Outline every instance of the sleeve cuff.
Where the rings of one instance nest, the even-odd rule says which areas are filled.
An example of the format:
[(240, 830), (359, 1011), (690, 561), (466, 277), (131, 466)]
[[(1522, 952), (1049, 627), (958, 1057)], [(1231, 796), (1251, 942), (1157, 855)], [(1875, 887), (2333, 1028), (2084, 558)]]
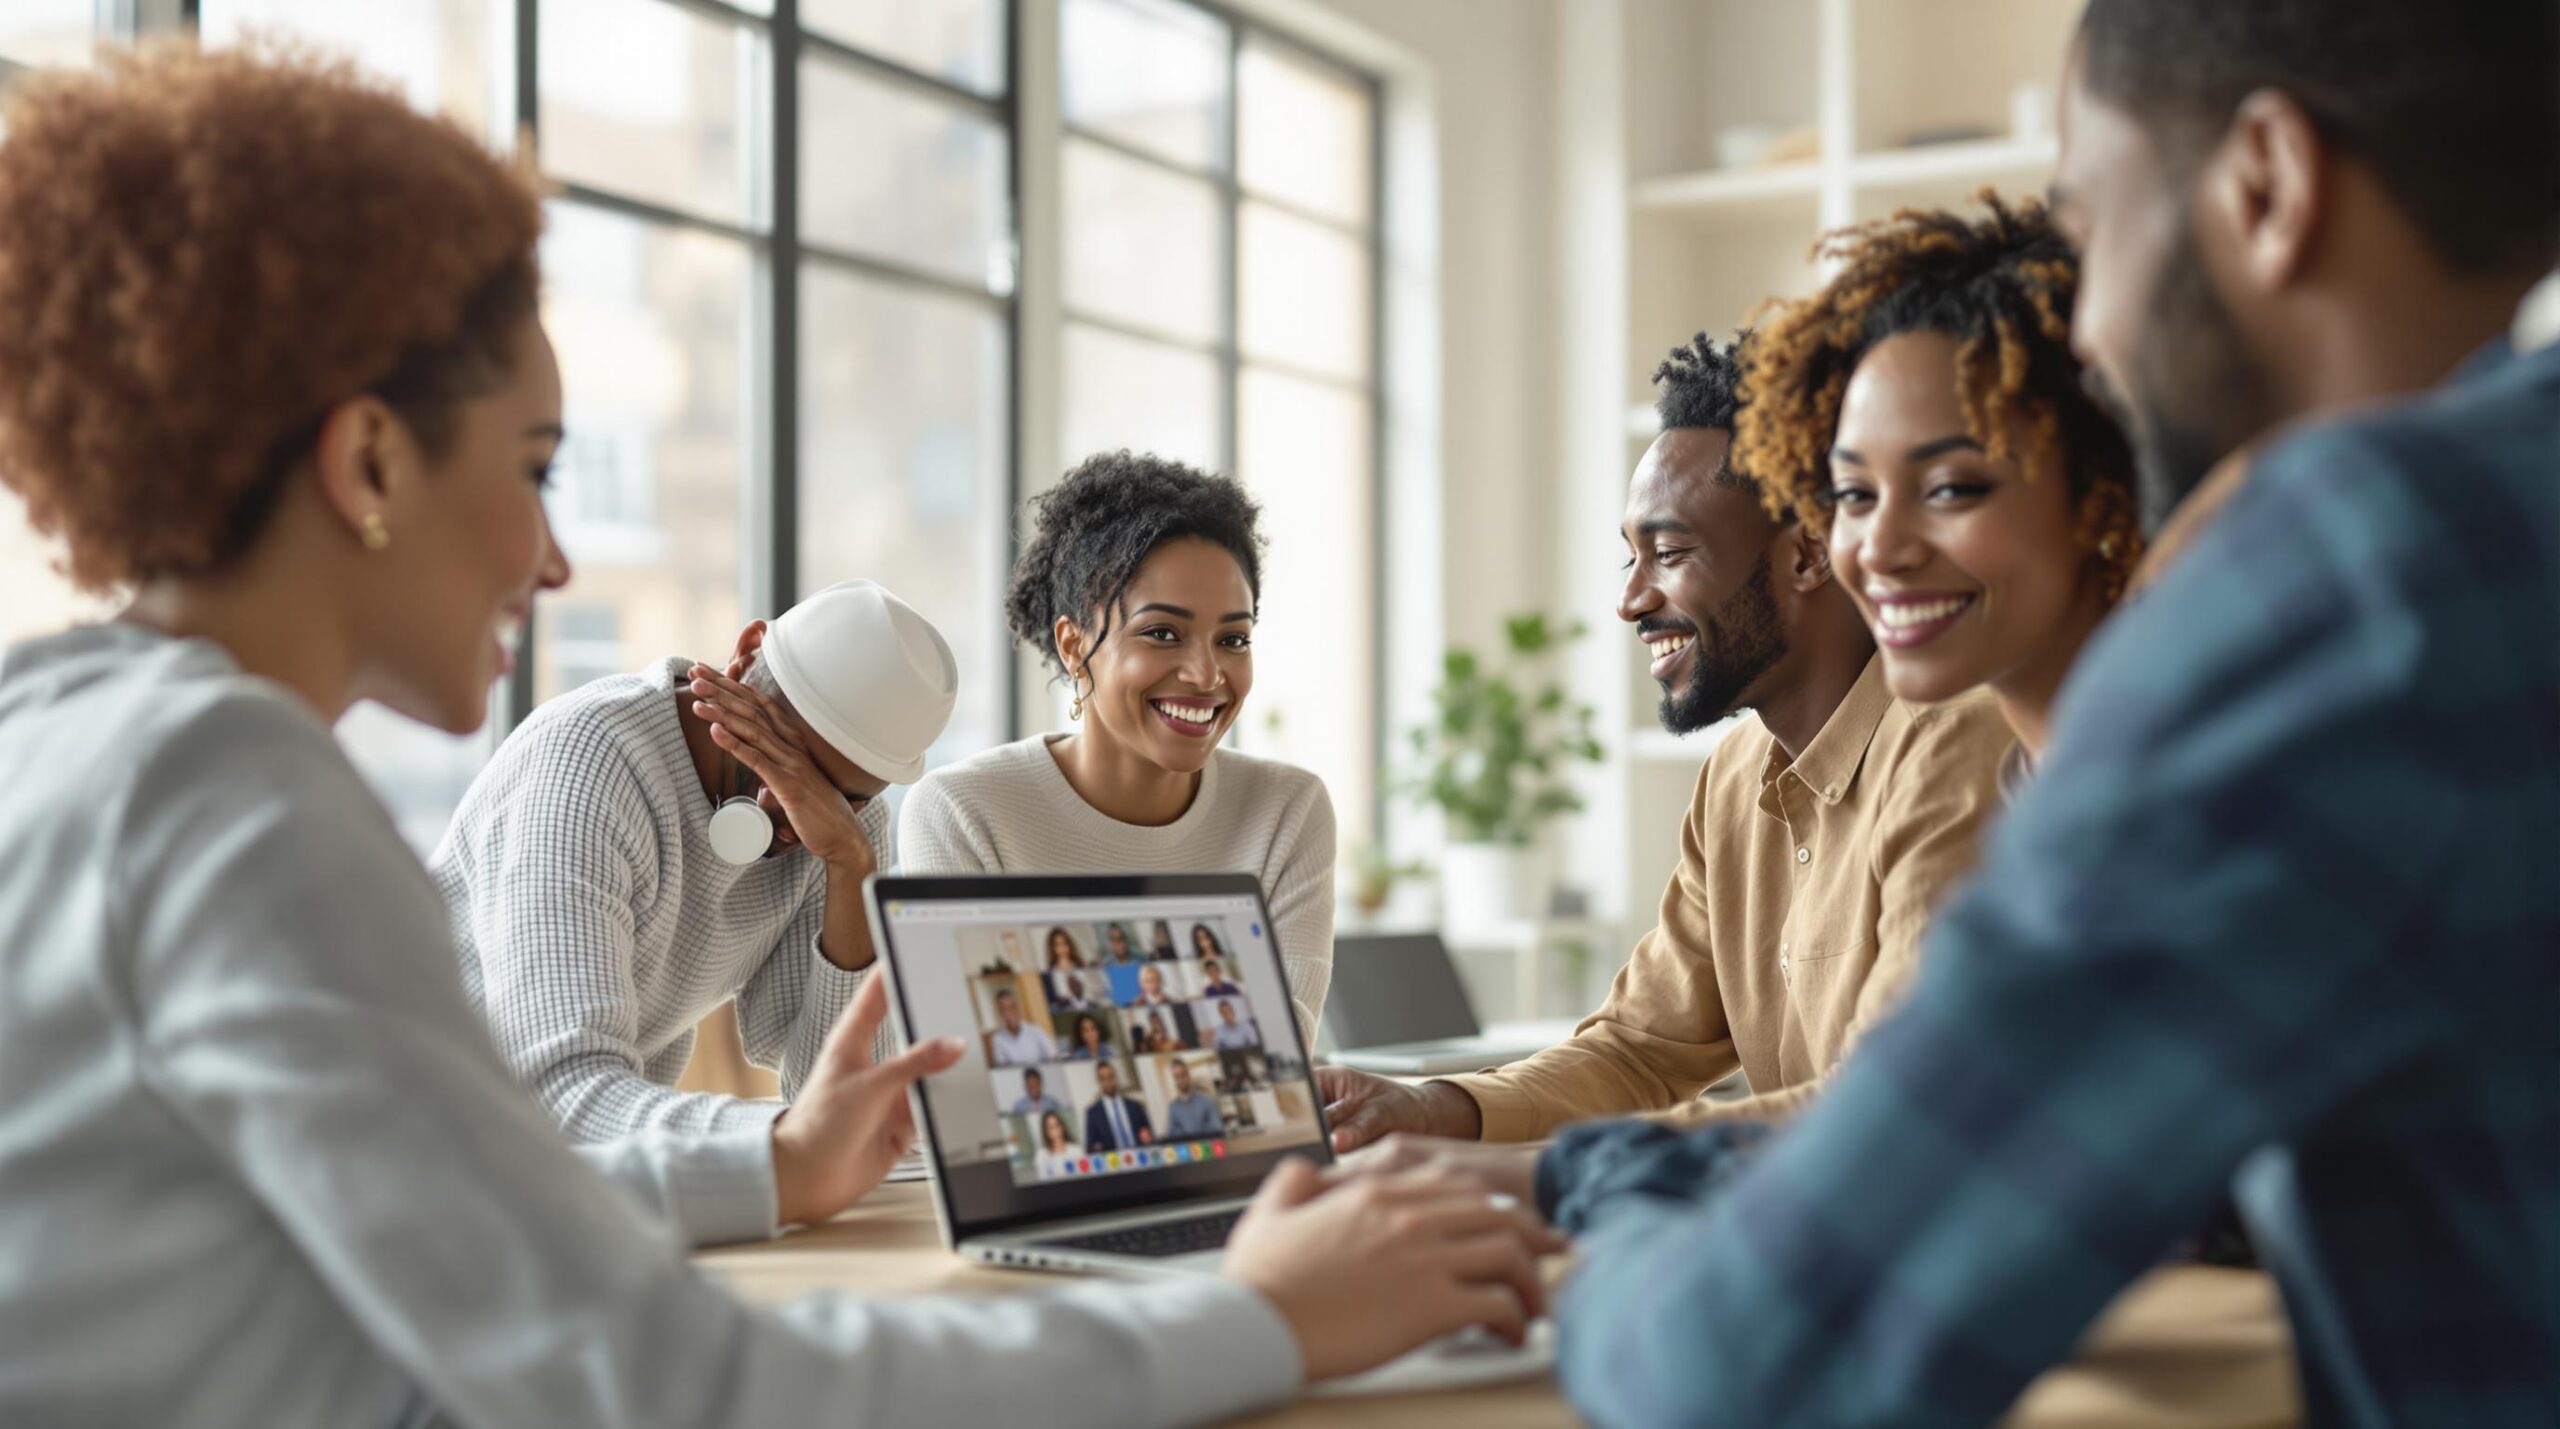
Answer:
[(780, 1104), (741, 1101), (738, 1107), (764, 1109), (751, 1125), (697, 1134), (643, 1133), (614, 1140), (576, 1144), (569, 1148), (579, 1159), (632, 1196), (691, 1247), (770, 1238), (777, 1232), (778, 1197), (771, 1151), (771, 1124)]
[(822, 935), (814, 935), (809, 940), (808, 949), (813, 969), (808, 995), (830, 1003), (839, 1009), (848, 1003), (870, 969), (846, 970), (826, 956), (822, 944)]
[(1529, 1096), (1497, 1075), (1484, 1072), (1432, 1079), (1448, 1083), (1468, 1094), (1478, 1106), (1481, 1123), (1480, 1140), (1487, 1142), (1513, 1142), (1537, 1140), (1546, 1136), (1553, 1129)]
[(1150, 1322), (1146, 1335), (1156, 1372), (1156, 1390), (1146, 1418), (1165, 1424), (1212, 1423), (1291, 1400), (1306, 1382), (1304, 1362), (1293, 1331), (1271, 1303), (1250, 1287), (1218, 1277), (1150, 1283), (1136, 1299), (1127, 1283), (1097, 1282), (1071, 1291), (1097, 1313), (1123, 1321), (1135, 1314)]
[(1643, 1118), (1581, 1124), (1565, 1129), (1538, 1159), (1534, 1185), (1541, 1213), (1560, 1230), (1576, 1237), (1592, 1231), (1615, 1203), (1628, 1198), (1698, 1204), (1718, 1194), (1749, 1164), (1772, 1133), (1768, 1125), (1752, 1122), (1722, 1123), (1685, 1133)]
[(773, 1103), (740, 1103), (764, 1113), (753, 1125), (682, 1140), (669, 1148), (663, 1174), (669, 1215), (691, 1246), (772, 1239), (778, 1232), (778, 1192), (773, 1161), (771, 1125), (779, 1110)]

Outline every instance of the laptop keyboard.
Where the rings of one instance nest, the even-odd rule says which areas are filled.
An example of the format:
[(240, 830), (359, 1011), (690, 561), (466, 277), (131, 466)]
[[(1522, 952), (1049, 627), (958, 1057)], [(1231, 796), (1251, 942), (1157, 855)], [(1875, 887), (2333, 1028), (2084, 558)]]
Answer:
[(1222, 1248), (1242, 1213), (1241, 1208), (1197, 1219), (1155, 1223), (1041, 1242), (1050, 1247), (1145, 1257), (1171, 1257)]

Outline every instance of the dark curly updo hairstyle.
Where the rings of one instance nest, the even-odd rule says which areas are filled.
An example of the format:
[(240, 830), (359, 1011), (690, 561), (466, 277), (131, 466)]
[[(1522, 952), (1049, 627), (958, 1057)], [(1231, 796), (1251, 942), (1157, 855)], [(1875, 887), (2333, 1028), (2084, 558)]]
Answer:
[(1159, 457), (1121, 450), (1090, 457), (1033, 502), (1035, 531), (1015, 564), (1006, 601), (1007, 623), (1016, 640), (1037, 650), (1061, 676), (1070, 676), (1056, 650), (1055, 625), (1061, 615), (1088, 627), (1093, 634), (1087, 657), (1107, 638), (1127, 588), (1148, 556), (1167, 541), (1194, 537), (1217, 543), (1238, 561), (1258, 611), (1262, 541), (1258, 528), (1259, 508), (1238, 482)]

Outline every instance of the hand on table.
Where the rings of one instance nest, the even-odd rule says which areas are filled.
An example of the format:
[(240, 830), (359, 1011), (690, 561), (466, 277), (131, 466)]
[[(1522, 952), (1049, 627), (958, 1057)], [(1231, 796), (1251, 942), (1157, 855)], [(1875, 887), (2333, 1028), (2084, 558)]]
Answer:
[(950, 1068), (965, 1050), (959, 1038), (936, 1038), (874, 1066), (872, 1056), (873, 1039), (886, 1014), (886, 980), (875, 976), (867, 978), (823, 1045), (799, 1097), (773, 1124), (772, 1137), (779, 1221), (813, 1225), (835, 1216), (877, 1185), (914, 1143), (915, 1131), (907, 1090), (921, 1078)]
[(1528, 1207), (1536, 1205), (1536, 1167), (1543, 1143), (1485, 1143), (1469, 1140), (1395, 1133), (1336, 1164), (1327, 1177), (1337, 1182), (1398, 1173), (1422, 1172), (1471, 1185), (1484, 1194), (1509, 1197)]
[(1394, 1172), (1330, 1183), (1310, 1162), (1292, 1156), (1273, 1171), (1229, 1240), (1224, 1273), (1264, 1294), (1292, 1327), (1311, 1382), (1363, 1371), (1450, 1333), (1480, 1325), (1517, 1344), (1545, 1306), (1536, 1258), (1562, 1248), (1563, 1242), (1510, 1197), (1490, 1196), (1469, 1182), (1429, 1171)]
[(1472, 1097), (1455, 1085), (1439, 1081), (1413, 1085), (1345, 1067), (1324, 1065), (1314, 1072), (1337, 1154), (1353, 1152), (1394, 1132), (1473, 1139), (1481, 1135), (1481, 1113)]

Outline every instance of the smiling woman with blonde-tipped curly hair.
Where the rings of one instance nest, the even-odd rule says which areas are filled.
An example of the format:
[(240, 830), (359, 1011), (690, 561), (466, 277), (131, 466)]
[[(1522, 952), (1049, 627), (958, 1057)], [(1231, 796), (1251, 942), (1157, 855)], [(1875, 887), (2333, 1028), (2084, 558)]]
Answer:
[(2030, 757), (2042, 746), (2051, 703), (2081, 647), (2119, 597), (2141, 551), (2130, 450), (2122, 433), (2087, 392), (2068, 338), (2078, 265), (2040, 203), (2008, 204), (1985, 192), (1979, 214), (1917, 209), (1827, 237), (1819, 251), (1840, 268), (1816, 295), (1776, 306), (1749, 347), (1732, 463), (1756, 479), (1772, 513), (1798, 515), (1829, 540), (1832, 569), (1873, 631), (1896, 697), (1934, 703), (1988, 685)]

